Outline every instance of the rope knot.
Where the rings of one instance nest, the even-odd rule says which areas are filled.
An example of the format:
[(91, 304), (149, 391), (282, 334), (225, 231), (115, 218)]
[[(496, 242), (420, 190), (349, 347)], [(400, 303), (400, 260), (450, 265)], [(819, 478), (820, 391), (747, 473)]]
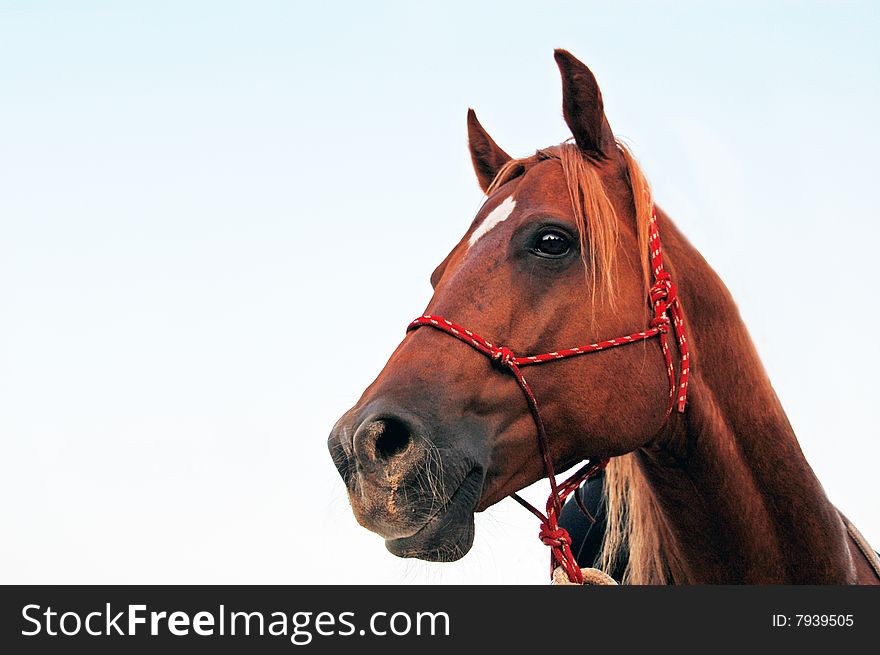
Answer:
[(553, 547), (561, 547), (566, 544), (571, 544), (571, 539), (569, 533), (565, 528), (559, 527), (552, 529), (547, 524), (542, 524), (541, 529), (538, 536), (545, 545)]
[(677, 298), (677, 289), (671, 278), (671, 275), (664, 270), (657, 274), (656, 279), (649, 292), (649, 297), (653, 303), (663, 302), (667, 305), (672, 304)]
[(651, 328), (656, 328), (660, 332), (665, 334), (669, 332), (671, 322), (668, 316), (664, 313), (658, 316), (651, 320), (650, 325)]
[(498, 366), (510, 368), (515, 362), (516, 356), (510, 349), (504, 346), (499, 346), (494, 349), (491, 354), (491, 361)]

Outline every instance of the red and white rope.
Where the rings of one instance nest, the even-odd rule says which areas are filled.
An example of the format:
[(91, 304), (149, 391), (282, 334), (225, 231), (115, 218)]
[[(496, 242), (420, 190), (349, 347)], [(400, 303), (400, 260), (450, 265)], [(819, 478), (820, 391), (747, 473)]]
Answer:
[[(469, 330), (439, 316), (423, 315), (410, 322), (407, 332), (423, 327), (431, 327), (459, 339), (487, 357), (502, 371), (509, 371), (514, 377), (523, 393), (536, 426), (538, 443), (551, 489), (544, 514), (516, 494), (511, 494), (514, 499), (534, 514), (541, 521), (540, 540), (551, 548), (551, 573), (556, 564), (563, 567), (572, 582), (583, 583), (583, 576), (571, 549), (571, 540), (567, 531), (557, 523), (565, 500), (587, 479), (606, 466), (608, 460), (590, 461), (562, 483), (557, 484), (548, 438), (536, 399), (522, 372), (522, 368), (635, 343), (658, 337), (669, 377), (669, 402), (666, 414), (667, 419), (674, 408), (684, 413), (690, 367), (690, 359), (682, 311), (676, 287), (669, 274), (664, 268), (656, 212), (653, 208), (649, 228), (649, 244), (653, 283), (648, 293), (654, 316), (646, 330), (619, 337), (581, 346), (524, 357), (517, 356), (506, 346), (498, 346)], [(677, 381), (668, 336), (670, 329), (675, 336), (680, 356), (680, 373)]]

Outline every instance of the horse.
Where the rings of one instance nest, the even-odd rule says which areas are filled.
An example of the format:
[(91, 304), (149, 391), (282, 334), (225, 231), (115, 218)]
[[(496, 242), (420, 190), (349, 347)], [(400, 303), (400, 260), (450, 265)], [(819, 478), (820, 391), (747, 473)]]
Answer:
[[(606, 530), (596, 565), (610, 571), (627, 555), (621, 581), (632, 584), (880, 584), (880, 562), (859, 533), (830, 501), (806, 459), (731, 296), (717, 274), (652, 199), (647, 179), (629, 148), (612, 133), (594, 73), (566, 50), (553, 53), (562, 78), (563, 115), (573, 138), (521, 158), (512, 158), (490, 137), (471, 109), (467, 113), (468, 145), (477, 180), (486, 197), (469, 229), (431, 275), (433, 294), (422, 318), (416, 319), (373, 383), (333, 428), (327, 444), (359, 524), (383, 537), (390, 553), (432, 561), (453, 561), (466, 555), (474, 540), (474, 515), (544, 477), (565, 469), (585, 460), (594, 464), (572, 486), (605, 465)], [(569, 344), (609, 344), (613, 335), (629, 335), (626, 345), (558, 355)], [(544, 541), (560, 551), (571, 547), (565, 531), (555, 523)], [(546, 353), (548, 359), (528, 370), (528, 383), (521, 369), (531, 361), (521, 353)], [(548, 515), (558, 513), (563, 491), (548, 503)]]

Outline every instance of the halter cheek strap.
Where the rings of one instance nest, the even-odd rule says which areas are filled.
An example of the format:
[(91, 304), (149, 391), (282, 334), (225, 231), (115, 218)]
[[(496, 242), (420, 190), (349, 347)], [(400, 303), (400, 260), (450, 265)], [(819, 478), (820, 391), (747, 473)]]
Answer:
[[(648, 233), (653, 283), (648, 293), (654, 316), (646, 330), (628, 335), (577, 347), (524, 357), (517, 356), (508, 347), (496, 345), (480, 336), (439, 316), (423, 315), (411, 322), (407, 328), (408, 332), (423, 327), (431, 327), (459, 339), (490, 359), (495, 367), (513, 375), (525, 398), (537, 429), (537, 440), (551, 488), (551, 493), (546, 504), (545, 514), (514, 493), (512, 497), (537, 517), (541, 521), (540, 540), (551, 548), (551, 570), (557, 565), (562, 567), (572, 582), (583, 584), (584, 579), (571, 548), (571, 539), (567, 531), (557, 523), (564, 502), (584, 481), (605, 467), (609, 459), (589, 461), (565, 481), (557, 484), (548, 438), (536, 399), (522, 372), (525, 367), (578, 356), (642, 341), (658, 337), (669, 377), (669, 402), (666, 413), (667, 420), (674, 408), (684, 413), (690, 366), (688, 345), (680, 302), (676, 288), (668, 272), (664, 271), (656, 213), (653, 208)], [(668, 339), (670, 331), (675, 335), (680, 355), (680, 373), (677, 381)]]

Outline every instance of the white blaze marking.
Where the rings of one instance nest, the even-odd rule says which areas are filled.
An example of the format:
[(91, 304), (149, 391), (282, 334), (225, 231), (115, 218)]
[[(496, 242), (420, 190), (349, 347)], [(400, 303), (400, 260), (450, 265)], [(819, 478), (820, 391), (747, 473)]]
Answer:
[(513, 211), (515, 206), (515, 202), (511, 196), (509, 196), (495, 208), (489, 214), (471, 235), (469, 239), (468, 248), (472, 247), (479, 239), (495, 227), (507, 219)]

